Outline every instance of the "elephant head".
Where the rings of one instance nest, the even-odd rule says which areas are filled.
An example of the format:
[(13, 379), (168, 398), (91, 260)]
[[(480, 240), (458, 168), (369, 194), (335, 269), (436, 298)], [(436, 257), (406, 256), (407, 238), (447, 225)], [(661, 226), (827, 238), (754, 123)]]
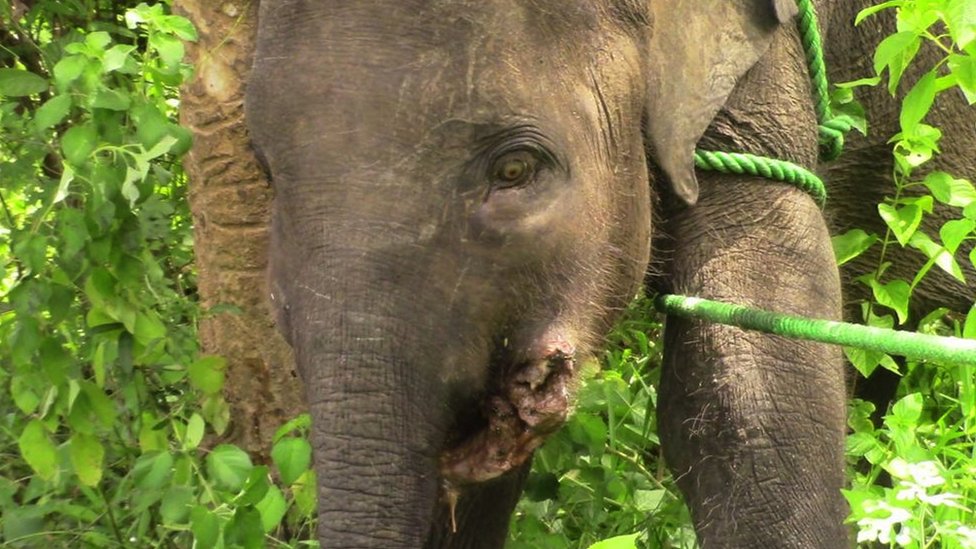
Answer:
[[(691, 156), (694, 145), (739, 78), (764, 51), (778, 23), (791, 15), (791, 2), (704, 0), (498, 0), (263, 0), (257, 46), (246, 102), (251, 137), (275, 187), (270, 258), (271, 295), (280, 328), (294, 348), (314, 421), (312, 435), (319, 486), (320, 537), (328, 547), (419, 547), (440, 528), (438, 505), (460, 493), (461, 504), (478, 483), (506, 481), (569, 413), (576, 370), (639, 287), (649, 260), (652, 200), (647, 151), (668, 175), (675, 193), (691, 205), (697, 194)], [(500, 545), (507, 525), (507, 514), (485, 536)]]

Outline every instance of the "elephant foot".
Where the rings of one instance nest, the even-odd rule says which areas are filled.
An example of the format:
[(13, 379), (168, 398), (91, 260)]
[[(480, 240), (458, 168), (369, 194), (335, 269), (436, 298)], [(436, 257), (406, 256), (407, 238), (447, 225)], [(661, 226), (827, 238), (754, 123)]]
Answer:
[(531, 457), (533, 451), (541, 445), (547, 436), (563, 425), (570, 411), (576, 370), (575, 348), (560, 338), (545, 347), (542, 351), (513, 369), (501, 380), (499, 388), (484, 401), (485, 426), (442, 455), (440, 467), (448, 498), (461, 486), (490, 480), (515, 469)]

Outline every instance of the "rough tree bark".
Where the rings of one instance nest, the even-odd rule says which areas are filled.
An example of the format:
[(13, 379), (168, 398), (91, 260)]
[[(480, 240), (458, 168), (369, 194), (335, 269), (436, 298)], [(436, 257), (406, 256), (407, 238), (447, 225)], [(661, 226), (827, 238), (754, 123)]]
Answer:
[(246, 76), (250, 69), (258, 5), (258, 0), (176, 0), (175, 8), (193, 21), (199, 32), (199, 42), (188, 46), (188, 60), (196, 67), (196, 76), (182, 89), (181, 122), (194, 132), (194, 145), (183, 163), (190, 180), (190, 203), (194, 221), (199, 290), (204, 310), (221, 303), (239, 307), (240, 313), (220, 313), (200, 319), (200, 336), (204, 352), (224, 356), (229, 362), (224, 392), (231, 409), (230, 427), (224, 438), (247, 449), (256, 456), (267, 456), (273, 431), (284, 421), (305, 410), (289, 347), (275, 331), (268, 306), (265, 270), (271, 190), (251, 151), (244, 122), (243, 101)]

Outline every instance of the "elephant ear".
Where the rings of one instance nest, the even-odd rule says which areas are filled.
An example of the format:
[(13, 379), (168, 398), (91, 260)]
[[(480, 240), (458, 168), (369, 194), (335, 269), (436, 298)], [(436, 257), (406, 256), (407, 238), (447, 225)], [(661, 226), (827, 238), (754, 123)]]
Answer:
[(779, 25), (792, 19), (798, 13), (794, 0), (649, 0), (653, 23), (648, 63), (647, 136), (653, 156), (670, 180), (675, 194), (688, 205), (694, 204), (698, 196), (698, 186), (694, 169), (694, 152), (697, 143), (744, 73), (750, 69), (767, 50)]

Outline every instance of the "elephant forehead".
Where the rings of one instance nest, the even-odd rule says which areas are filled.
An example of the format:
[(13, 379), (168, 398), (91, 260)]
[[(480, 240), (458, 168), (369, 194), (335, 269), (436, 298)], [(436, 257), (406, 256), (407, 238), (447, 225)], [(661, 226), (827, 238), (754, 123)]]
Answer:
[[(571, 115), (581, 82), (592, 82), (592, 67), (622, 59), (609, 53), (608, 40), (629, 40), (627, 33), (596, 33), (600, 13), (611, 9), (598, 3), (566, 2), (555, 10), (551, 2), (523, 0), (466, 2), (444, 0), (414, 3), (368, 2), (318, 5), (263, 22), (262, 33), (282, 32), (288, 21), (300, 27), (288, 34), (296, 39), (265, 40), (257, 53), (249, 99), (271, 123), (256, 126), (275, 129), (274, 141), (284, 148), (294, 149), (339, 135), (345, 143), (373, 150), (382, 146), (398, 156), (405, 147), (424, 142), (448, 120), (462, 120), (481, 127), (548, 117), (557, 118)], [(267, 8), (275, 13), (289, 10)], [(637, 51), (632, 40), (630, 50)]]

